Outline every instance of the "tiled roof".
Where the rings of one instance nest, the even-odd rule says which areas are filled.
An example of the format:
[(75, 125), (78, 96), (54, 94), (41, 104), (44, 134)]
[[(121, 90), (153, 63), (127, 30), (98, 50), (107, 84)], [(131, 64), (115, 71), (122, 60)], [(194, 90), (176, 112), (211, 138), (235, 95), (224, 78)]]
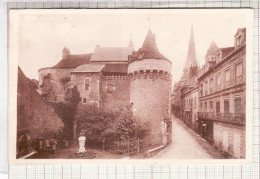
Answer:
[(92, 53), (88, 54), (74, 55), (69, 55), (65, 58), (67, 59), (62, 59), (59, 63), (52, 67), (50, 68), (75, 68), (83, 64), (88, 64), (92, 55)]
[(72, 71), (72, 72), (77, 73), (92, 72), (100, 72), (103, 68), (105, 65), (103, 64), (83, 64), (85, 65), (81, 65), (76, 68), (73, 70)]
[(131, 55), (133, 51), (133, 48), (131, 47), (101, 47), (97, 46), (90, 60), (90, 61), (94, 62), (92, 61), (98, 62), (96, 61), (103, 62), (122, 62), (128, 62), (128, 55)]
[(128, 69), (128, 64), (106, 64), (104, 68), (103, 67), (102, 72), (107, 73), (127, 73)]

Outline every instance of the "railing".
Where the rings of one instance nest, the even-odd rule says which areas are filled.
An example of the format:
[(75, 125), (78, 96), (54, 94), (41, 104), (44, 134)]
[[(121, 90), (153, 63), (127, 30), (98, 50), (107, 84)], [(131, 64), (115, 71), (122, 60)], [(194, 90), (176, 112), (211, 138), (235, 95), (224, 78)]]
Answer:
[(198, 118), (212, 120), (224, 122), (237, 124), (241, 124), (244, 125), (245, 123), (245, 114), (243, 113), (223, 113), (207, 112), (199, 112), (198, 113), (197, 112)]

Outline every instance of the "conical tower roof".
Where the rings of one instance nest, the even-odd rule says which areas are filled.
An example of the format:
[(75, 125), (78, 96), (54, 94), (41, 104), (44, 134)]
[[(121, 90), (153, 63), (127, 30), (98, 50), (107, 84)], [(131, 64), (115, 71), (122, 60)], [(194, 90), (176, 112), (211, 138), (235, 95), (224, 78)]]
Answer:
[(191, 65), (197, 65), (197, 62), (195, 48), (194, 38), (193, 31), (193, 25), (191, 28), (190, 38), (189, 42), (188, 55), (186, 61), (185, 67), (183, 68), (188, 69), (189, 69)]
[(133, 43), (131, 38), (128, 46), (129, 47), (134, 48)]
[(215, 42), (213, 41), (215, 40), (213, 40), (210, 45), (207, 51), (206, 57), (207, 57), (211, 55), (216, 55), (218, 50), (218, 48)]
[(143, 59), (147, 59), (151, 58), (156, 59), (164, 59), (169, 60), (161, 54), (158, 49), (158, 48), (156, 44), (155, 37), (154, 33), (153, 35), (150, 29), (149, 30), (147, 34), (141, 49), (138, 51), (141, 51), (143, 54)]

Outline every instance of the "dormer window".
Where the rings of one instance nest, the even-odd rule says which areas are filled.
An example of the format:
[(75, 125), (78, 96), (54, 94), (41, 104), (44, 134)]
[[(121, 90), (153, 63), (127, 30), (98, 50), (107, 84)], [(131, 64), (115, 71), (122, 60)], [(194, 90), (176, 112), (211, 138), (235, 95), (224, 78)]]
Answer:
[(237, 47), (241, 45), (242, 43), (242, 39), (241, 35), (240, 35), (236, 37), (236, 45)]

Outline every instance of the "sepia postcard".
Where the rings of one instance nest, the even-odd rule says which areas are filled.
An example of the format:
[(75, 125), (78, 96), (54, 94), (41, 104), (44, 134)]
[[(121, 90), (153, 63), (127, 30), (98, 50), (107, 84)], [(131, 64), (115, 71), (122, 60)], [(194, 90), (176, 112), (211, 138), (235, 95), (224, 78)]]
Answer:
[(172, 9), (83, 9), (67, 10), (55, 9), (49, 10), (9, 10), (9, 44), (8, 48), (9, 60), (9, 117), (8, 121), (9, 145), (9, 164), (54, 164), (79, 163), (90, 164), (96, 163), (143, 164), (235, 164), (250, 163), (252, 159), (253, 81), (252, 75), (253, 71), (253, 12), (248, 9), (198, 9), (194, 10)]

